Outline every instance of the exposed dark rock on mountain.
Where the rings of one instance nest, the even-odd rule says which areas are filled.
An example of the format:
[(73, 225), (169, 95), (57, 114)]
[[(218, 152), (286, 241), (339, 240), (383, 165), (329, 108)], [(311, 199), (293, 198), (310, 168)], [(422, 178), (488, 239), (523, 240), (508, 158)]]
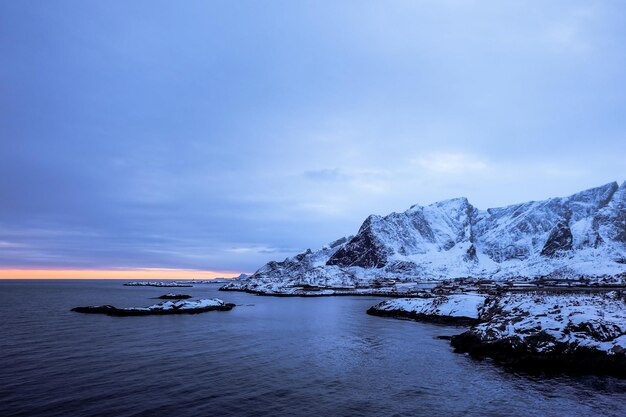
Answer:
[(541, 252), (542, 256), (552, 257), (562, 252), (571, 250), (573, 246), (573, 235), (568, 225), (561, 222), (560, 221), (551, 232)]
[(372, 227), (372, 220), (375, 216), (370, 216), (363, 224), (360, 229), (358, 234), (347, 243), (334, 253), (326, 263), (326, 265), (335, 265), (345, 267), (355, 266), (365, 268), (383, 268), (386, 264), (389, 253), (385, 249), (384, 245), (379, 242)]

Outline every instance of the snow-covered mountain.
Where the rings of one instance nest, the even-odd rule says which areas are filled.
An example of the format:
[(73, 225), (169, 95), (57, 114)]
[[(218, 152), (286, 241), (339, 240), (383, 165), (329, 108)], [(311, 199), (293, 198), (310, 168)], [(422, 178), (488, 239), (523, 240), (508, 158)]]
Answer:
[(295, 285), (308, 285), (330, 287), (345, 287), (366, 286), (381, 278), (394, 278), (409, 281), (429, 280), (461, 277), (494, 278), (550, 276), (570, 278), (599, 275), (614, 275), (626, 272), (626, 182), (620, 186), (614, 182), (566, 197), (523, 203), (500, 208), (480, 210), (471, 205), (465, 197), (438, 202), (427, 206), (414, 206), (402, 213), (392, 213), (386, 216), (371, 215), (364, 222), (355, 236), (339, 239), (317, 251), (310, 250), (280, 262), (269, 262), (248, 278), (228, 284), (229, 289), (242, 289), (273, 292)]

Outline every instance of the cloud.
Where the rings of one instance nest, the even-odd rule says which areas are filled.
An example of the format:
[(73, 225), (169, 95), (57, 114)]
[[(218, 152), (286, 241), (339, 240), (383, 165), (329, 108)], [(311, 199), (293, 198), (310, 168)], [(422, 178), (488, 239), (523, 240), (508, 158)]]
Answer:
[(27, 246), (27, 245), (20, 243), (5, 241), (0, 241), (0, 249), (1, 249), (22, 248)]
[(293, 252), (299, 250), (292, 248), (281, 248), (266, 246), (244, 246), (240, 247), (232, 247), (224, 251), (239, 254), (269, 254), (285, 252)]
[(337, 168), (333, 169), (323, 169), (313, 170), (307, 171), (303, 173), (303, 177), (310, 180), (317, 181), (341, 181), (345, 180), (350, 177)]
[(481, 158), (470, 154), (445, 152), (436, 152), (423, 155), (413, 159), (411, 162), (419, 166), (430, 173), (447, 175), (452, 174), (464, 174), (482, 172), (488, 170), (488, 164)]

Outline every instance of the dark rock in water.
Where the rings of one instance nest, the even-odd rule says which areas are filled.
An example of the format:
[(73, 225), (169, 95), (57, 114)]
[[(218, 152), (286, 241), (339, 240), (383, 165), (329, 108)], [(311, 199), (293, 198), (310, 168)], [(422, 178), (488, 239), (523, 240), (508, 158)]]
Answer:
[(157, 298), (162, 299), (187, 299), (192, 298), (192, 296), (184, 294), (175, 294), (169, 293), (171, 294), (165, 294)]
[(399, 319), (408, 319), (423, 322), (452, 325), (467, 326), (478, 323), (478, 320), (473, 318), (461, 316), (453, 316), (433, 314), (426, 314), (409, 311), (395, 310), (383, 310), (372, 307), (366, 311), (367, 314), (382, 317), (389, 317)]
[[(108, 314), (109, 312), (114, 313), (120, 309), (117, 308), (111, 305), (102, 305), (100, 306), (92, 306), (76, 307), (71, 309), (71, 311), (83, 313), (94, 314)], [(110, 314), (113, 315), (115, 314)]]
[[(572, 350), (569, 344), (556, 342), (554, 347), (549, 353), (544, 353), (534, 350), (532, 346), (534, 342), (527, 339), (525, 343), (517, 343), (512, 339), (505, 340), (485, 341), (470, 331), (451, 337), (451, 344), (457, 353), (467, 353), (472, 357), (477, 359), (490, 358), (495, 362), (512, 370), (519, 371), (530, 374), (583, 374), (608, 375), (626, 378), (626, 357), (622, 354), (609, 354), (593, 349), (582, 347)], [(540, 343), (550, 336), (546, 334), (538, 334), (535, 342)]]
[(541, 252), (541, 256), (552, 257), (560, 253), (571, 250), (573, 246), (573, 235), (568, 225), (560, 221), (551, 232)]
[(603, 294), (553, 294), (507, 294), (489, 297), (481, 310), (480, 318), (481, 322), (465, 332), (452, 338), (451, 343), (456, 352), (469, 354), (475, 358), (492, 358), (495, 362), (516, 370), (533, 373), (599, 374), (626, 377), (626, 306), (621, 292), (615, 291)]
[(105, 314), (111, 316), (135, 316), (158, 315), (191, 314), (196, 314), (211, 311), (227, 311), (232, 309), (236, 305), (231, 303), (225, 303), (221, 300), (217, 299), (205, 299), (194, 301), (169, 301), (147, 307), (118, 308), (111, 305), (76, 307), (71, 310), (75, 312), (91, 314)]

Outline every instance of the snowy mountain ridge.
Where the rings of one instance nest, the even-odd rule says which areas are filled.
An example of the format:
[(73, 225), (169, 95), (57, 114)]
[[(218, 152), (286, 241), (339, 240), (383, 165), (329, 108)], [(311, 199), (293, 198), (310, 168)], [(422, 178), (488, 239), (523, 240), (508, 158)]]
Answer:
[(416, 205), (401, 213), (392, 213), (386, 216), (372, 215), (365, 220), (355, 236), (340, 239), (315, 252), (310, 250), (279, 262), (269, 262), (248, 278), (229, 284), (230, 289), (274, 290), (295, 285), (307, 285), (327, 287), (343, 287), (366, 286), (378, 278), (394, 278), (408, 281), (435, 280), (460, 277), (495, 278), (552, 276), (571, 278), (598, 275), (616, 275), (626, 272), (626, 182), (621, 185), (614, 182), (567, 196), (483, 210), (477, 209), (465, 198), (445, 200), (426, 206)]

